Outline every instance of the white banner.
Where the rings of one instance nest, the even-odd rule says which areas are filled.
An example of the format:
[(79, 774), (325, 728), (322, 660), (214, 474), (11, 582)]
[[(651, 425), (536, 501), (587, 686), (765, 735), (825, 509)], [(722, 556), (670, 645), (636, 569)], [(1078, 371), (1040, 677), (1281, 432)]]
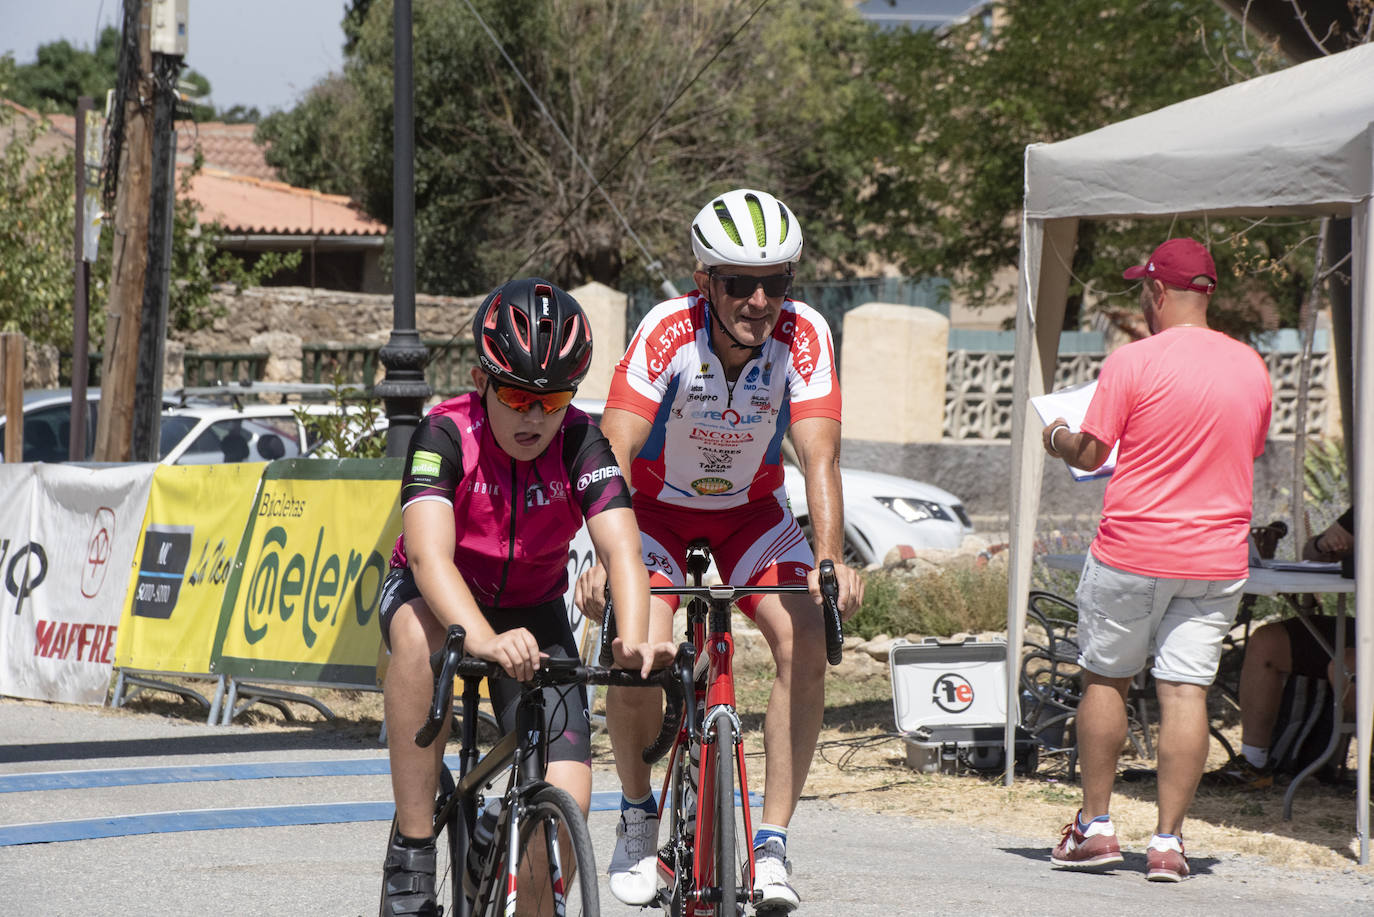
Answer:
[(155, 464), (133, 464), (94, 468), (42, 463), (0, 465), (0, 694), (73, 703), (104, 704), (110, 683), (117, 630), (150, 489)]

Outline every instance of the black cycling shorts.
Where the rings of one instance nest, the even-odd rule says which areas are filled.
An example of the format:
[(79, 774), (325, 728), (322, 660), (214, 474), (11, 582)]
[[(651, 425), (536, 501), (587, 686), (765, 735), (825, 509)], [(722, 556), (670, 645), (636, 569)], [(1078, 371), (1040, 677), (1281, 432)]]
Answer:
[[(547, 743), (546, 761), (575, 761), (590, 765), (590, 719), (586, 691), (580, 684), (543, 688)], [(578, 658), (579, 652), (568, 620), (565, 602), (560, 598), (534, 606), (511, 608), (480, 607), (489, 624), (500, 634), (523, 626), (531, 632), (541, 650), (552, 657)], [(383, 584), (378, 617), (383, 639), (390, 651), (389, 625), (392, 617), (400, 606), (421, 595), (409, 568), (393, 568)], [(516, 680), (504, 676), (487, 680), (492, 709), (504, 735), (514, 728), (517, 702), (520, 695), (520, 684)]]
[[(1289, 637), (1293, 673), (1323, 680), (1327, 679), (1330, 656), (1298, 617), (1291, 617), (1281, 621)], [(1309, 618), (1316, 629), (1331, 646), (1335, 646), (1335, 617), (1328, 615), (1315, 615)], [(1351, 648), (1355, 645), (1354, 640), (1356, 629), (1355, 618), (1349, 617), (1346, 623), (1346, 647)]]

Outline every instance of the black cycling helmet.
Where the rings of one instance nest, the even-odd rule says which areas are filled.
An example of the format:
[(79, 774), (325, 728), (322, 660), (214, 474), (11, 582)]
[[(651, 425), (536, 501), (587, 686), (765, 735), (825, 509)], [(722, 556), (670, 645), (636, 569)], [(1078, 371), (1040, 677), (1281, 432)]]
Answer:
[(510, 281), (493, 291), (477, 310), (473, 320), (473, 335), (481, 368), (495, 379), (535, 391), (558, 391), (575, 389), (588, 372), (592, 353), (591, 331), (585, 312), (571, 295), (543, 279), (530, 278)]

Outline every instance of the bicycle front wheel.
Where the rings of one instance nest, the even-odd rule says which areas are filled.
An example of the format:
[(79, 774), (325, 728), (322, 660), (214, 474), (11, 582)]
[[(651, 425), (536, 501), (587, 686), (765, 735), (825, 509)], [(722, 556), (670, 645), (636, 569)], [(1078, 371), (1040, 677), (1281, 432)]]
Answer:
[[(515, 915), (565, 915), (569, 917), (594, 917), (599, 914), (597, 877), (592, 844), (585, 820), (580, 808), (570, 795), (561, 789), (545, 784), (527, 796), (520, 822), (519, 850), (514, 889)], [(504, 853), (499, 859), (495, 900), (489, 914), (507, 914), (511, 890), (508, 858)]]
[(734, 777), (735, 773), (735, 755), (734, 736), (728, 720), (723, 716), (715, 721), (713, 750), (715, 773), (715, 794), (714, 858), (715, 880), (720, 890), (718, 916), (723, 917), (735, 917), (739, 912), (737, 905), (739, 891), (737, 883), (738, 867), (736, 840)]

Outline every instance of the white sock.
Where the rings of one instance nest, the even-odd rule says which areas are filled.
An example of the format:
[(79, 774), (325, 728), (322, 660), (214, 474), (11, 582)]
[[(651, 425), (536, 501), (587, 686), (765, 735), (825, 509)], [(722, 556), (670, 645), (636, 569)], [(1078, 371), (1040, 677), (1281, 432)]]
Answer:
[(1269, 754), (1268, 749), (1246, 744), (1242, 744), (1242, 755), (1251, 765), (1257, 768), (1262, 768), (1266, 766), (1268, 762)]

